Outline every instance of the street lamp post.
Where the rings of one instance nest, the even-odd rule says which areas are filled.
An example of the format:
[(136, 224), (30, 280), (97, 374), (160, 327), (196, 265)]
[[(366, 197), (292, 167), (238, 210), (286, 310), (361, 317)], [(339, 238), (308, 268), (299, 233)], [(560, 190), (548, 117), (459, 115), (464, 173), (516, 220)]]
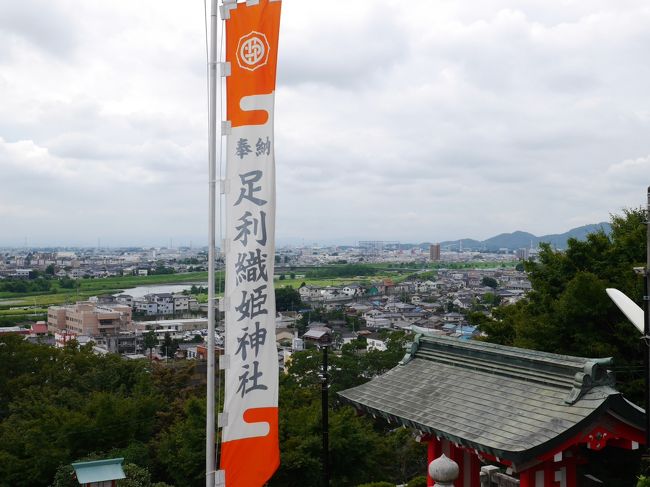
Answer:
[(321, 344), (322, 354), (321, 391), (322, 428), (322, 481), (323, 487), (328, 487), (330, 474), (329, 469), (329, 433), (328, 410), (328, 382), (329, 378), (328, 373), (328, 351), (329, 343)]
[[(647, 456), (650, 451), (650, 317), (648, 296), (649, 288), (648, 281), (650, 273), (650, 263), (648, 263), (644, 270), (644, 296), (643, 300), (644, 316), (644, 342), (646, 347), (646, 351), (644, 364), (645, 380), (645, 412), (646, 443), (645, 447)], [(650, 259), (650, 242), (648, 245), (648, 259)], [(646, 222), (647, 227), (650, 228), (650, 224)], [(650, 220), (650, 212), (648, 217)]]

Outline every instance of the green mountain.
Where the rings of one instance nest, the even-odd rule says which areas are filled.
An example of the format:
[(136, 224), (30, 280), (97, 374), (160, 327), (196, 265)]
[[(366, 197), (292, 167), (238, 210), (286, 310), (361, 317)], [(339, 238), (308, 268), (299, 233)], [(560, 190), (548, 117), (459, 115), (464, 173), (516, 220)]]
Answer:
[[(567, 242), (569, 238), (574, 238), (578, 240), (584, 240), (589, 233), (593, 233), (601, 229), (608, 234), (611, 230), (610, 224), (605, 222), (581, 226), (560, 234), (551, 234), (538, 237), (528, 232), (521, 231), (517, 231), (510, 233), (503, 233), (482, 241), (466, 238), (453, 241), (445, 241), (440, 243), (442, 249), (458, 250), (461, 243), (463, 250), (490, 251), (496, 251), (501, 249), (515, 250), (521, 248), (536, 248), (541, 242), (545, 242), (558, 249), (563, 249), (567, 248)], [(428, 249), (430, 243), (426, 242), (418, 246), (423, 249)]]

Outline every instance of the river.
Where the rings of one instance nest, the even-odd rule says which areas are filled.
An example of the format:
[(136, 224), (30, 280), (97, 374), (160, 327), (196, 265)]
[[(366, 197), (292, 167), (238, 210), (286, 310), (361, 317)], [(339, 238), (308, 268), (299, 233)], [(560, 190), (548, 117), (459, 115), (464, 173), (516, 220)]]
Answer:
[(126, 294), (136, 298), (141, 298), (148, 294), (169, 293), (179, 293), (185, 290), (189, 290), (193, 285), (200, 286), (207, 288), (207, 282), (199, 283), (171, 284), (139, 286), (132, 288), (126, 289), (121, 293), (114, 295), (116, 296), (120, 294)]

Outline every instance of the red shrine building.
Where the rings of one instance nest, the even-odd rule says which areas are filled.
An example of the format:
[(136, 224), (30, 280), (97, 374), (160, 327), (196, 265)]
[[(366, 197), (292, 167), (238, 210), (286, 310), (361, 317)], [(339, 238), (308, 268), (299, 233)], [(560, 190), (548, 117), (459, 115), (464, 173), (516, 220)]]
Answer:
[(576, 471), (586, 462), (585, 450), (599, 451), (608, 446), (636, 451), (644, 441), (644, 411), (627, 400), (616, 390), (611, 359), (592, 359), (553, 354), (423, 333), (417, 335), (410, 351), (398, 366), (365, 384), (340, 392), (342, 398), (363, 412), (418, 431), (421, 441), (428, 443), (428, 462), (432, 461), (443, 453), (459, 465), (460, 473), (455, 485), (459, 487), (480, 487), (480, 468), (486, 465), (499, 465), (523, 487), (575, 487), (581, 485)]

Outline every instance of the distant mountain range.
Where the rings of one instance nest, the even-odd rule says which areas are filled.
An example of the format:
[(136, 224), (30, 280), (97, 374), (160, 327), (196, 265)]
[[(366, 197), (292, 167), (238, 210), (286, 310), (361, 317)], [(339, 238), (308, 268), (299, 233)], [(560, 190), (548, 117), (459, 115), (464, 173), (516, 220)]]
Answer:
[[(545, 242), (558, 249), (566, 249), (568, 239), (573, 238), (580, 240), (584, 240), (589, 233), (593, 233), (601, 229), (608, 234), (612, 231), (610, 224), (606, 222), (601, 223), (591, 224), (575, 228), (561, 234), (553, 234), (541, 236), (536, 236), (528, 232), (518, 231), (500, 234), (482, 241), (467, 238), (453, 241), (445, 241), (440, 243), (442, 250), (458, 250), (460, 244), (464, 250), (488, 251), (495, 251), (502, 249), (515, 250), (521, 248), (536, 248), (540, 242)], [(428, 250), (430, 244), (429, 241), (415, 246)]]

